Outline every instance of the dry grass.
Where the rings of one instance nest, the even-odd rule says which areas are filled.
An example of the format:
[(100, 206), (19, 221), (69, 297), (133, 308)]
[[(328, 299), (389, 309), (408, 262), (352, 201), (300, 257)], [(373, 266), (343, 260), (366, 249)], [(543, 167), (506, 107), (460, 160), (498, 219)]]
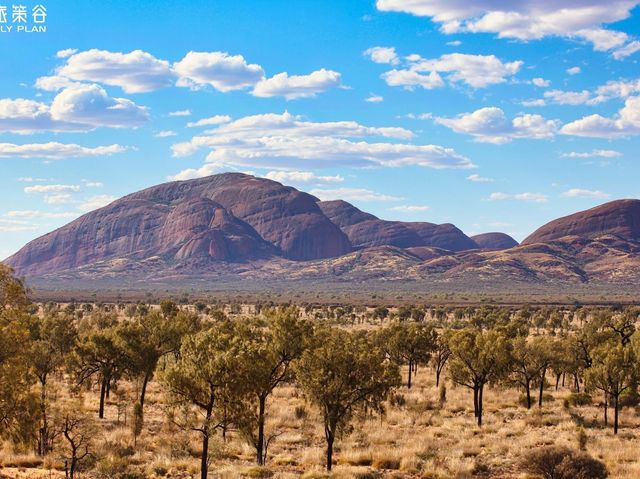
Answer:
[[(635, 409), (628, 408), (621, 411), (621, 432), (615, 437), (612, 430), (602, 425), (602, 411), (597, 404), (565, 408), (564, 401), (570, 394), (569, 389), (548, 390), (550, 397), (540, 410), (535, 405), (530, 411), (519, 405), (520, 392), (511, 388), (491, 388), (486, 391), (484, 427), (478, 428), (474, 422), (471, 390), (447, 384), (447, 402), (440, 409), (434, 372), (423, 366), (417, 375), (412, 389), (401, 388), (398, 392), (402, 397), (388, 405), (385, 416), (362, 418), (355, 422), (353, 433), (338, 440), (334, 454), (336, 465), (330, 477), (324, 471), (324, 439), (321, 421), (316, 409), (305, 401), (292, 386), (277, 389), (268, 406), (267, 433), (280, 435), (270, 444), (267, 466), (260, 469), (253, 464), (254, 452), (237, 433), (230, 432), (226, 443), (219, 437), (212, 439), (210, 477), (215, 478), (362, 478), (469, 478), (473, 477), (524, 478), (518, 467), (523, 454), (535, 447), (554, 444), (578, 449), (580, 424), (586, 435), (586, 451), (606, 464), (611, 477), (625, 479), (640, 478), (640, 457), (637, 452), (640, 435), (640, 419)], [(131, 405), (136, 392), (136, 384), (123, 382), (120, 393), (130, 406), (118, 421), (118, 397), (113, 393), (107, 403), (105, 420), (97, 421), (100, 433), (94, 438), (97, 461), (94, 469), (104, 478), (117, 477), (123, 471), (140, 471), (142, 478), (196, 478), (199, 465), (199, 438), (196, 433), (184, 432), (166, 420), (162, 390), (156, 382), (151, 383), (145, 412), (146, 426), (135, 447), (130, 429)], [(23, 451), (15, 451), (7, 445), (0, 451), (0, 477), (39, 479), (65, 477), (59, 470), (63, 451), (56, 451), (43, 461)], [(88, 408), (97, 419), (97, 394), (87, 393), (84, 398)], [(81, 478), (97, 477), (82, 473)]]

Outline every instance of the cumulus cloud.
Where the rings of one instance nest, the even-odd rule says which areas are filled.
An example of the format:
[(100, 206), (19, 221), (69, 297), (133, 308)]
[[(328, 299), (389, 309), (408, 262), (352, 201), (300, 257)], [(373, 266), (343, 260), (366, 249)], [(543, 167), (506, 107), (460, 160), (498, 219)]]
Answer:
[(612, 55), (616, 60), (621, 60), (639, 51), (640, 51), (640, 41), (632, 41), (626, 45), (614, 51)]
[(390, 211), (405, 213), (410, 213), (430, 211), (431, 207), (423, 205), (401, 205), (399, 206), (395, 206), (387, 209)]
[(418, 16), (429, 17), (441, 25), (441, 31), (446, 34), (463, 32), (482, 33), (494, 33), (500, 38), (510, 38), (527, 41), (552, 36), (559, 36), (592, 42), (596, 50), (608, 50), (622, 45), (628, 40), (628, 36), (622, 32), (602, 28), (602, 26), (628, 18), (632, 9), (638, 4), (637, 0), (613, 0), (605, 3), (600, 0), (524, 0), (508, 3), (491, 0), (468, 1), (432, 0), (377, 0), (376, 5), (379, 10), (384, 11), (402, 12)]
[(384, 99), (382, 96), (374, 94), (370, 94), (370, 96), (365, 99), (366, 102), (371, 103), (379, 103), (384, 101)]
[(289, 76), (287, 72), (280, 73), (268, 79), (263, 79), (256, 84), (252, 92), (255, 97), (266, 97), (281, 96), (289, 100), (308, 97), (312, 97), (329, 89), (339, 86), (341, 76), (338, 72), (324, 69), (320, 69), (307, 75), (297, 75)]
[(523, 114), (509, 121), (502, 109), (495, 107), (487, 107), (468, 113), (464, 113), (454, 118), (435, 118), (435, 122), (447, 127), (456, 132), (471, 135), (476, 141), (481, 142), (500, 144), (505, 143), (517, 138), (540, 139), (546, 139), (554, 136), (560, 123), (555, 120), (548, 120), (539, 115)]
[(395, 65), (399, 63), (399, 59), (394, 47), (384, 47), (376, 46), (365, 50), (363, 54), (369, 58), (372, 62), (383, 64), (388, 64)]
[(100, 127), (123, 128), (135, 128), (140, 126), (148, 120), (148, 113), (146, 108), (139, 106), (127, 99), (110, 97), (103, 88), (95, 84), (83, 85), (78, 84), (64, 89), (56, 95), (51, 105), (27, 99), (0, 99), (0, 131), (9, 131), (19, 133), (32, 133), (40, 131), (88, 131)]
[(168, 179), (171, 181), (182, 181), (210, 176), (220, 172), (222, 169), (219, 165), (211, 163), (205, 163), (202, 167), (198, 168), (191, 168), (185, 169), (174, 175), (169, 176)]
[[(397, 141), (413, 139), (414, 134), (407, 129), (396, 127), (369, 127), (352, 121), (324, 122), (305, 121), (300, 117), (286, 112), (282, 114), (265, 114), (248, 116), (220, 126), (204, 135), (194, 137), (188, 142), (173, 144), (174, 156), (188, 156), (202, 149), (208, 149), (207, 162), (221, 166), (284, 169), (312, 168), (332, 166), (393, 166), (416, 165), (434, 168), (469, 168), (474, 166), (471, 162), (451, 149), (436, 145), (418, 145)], [(388, 141), (380, 141), (375, 138), (383, 138)]]
[[(126, 93), (138, 93), (151, 91), (172, 85), (175, 78), (168, 61), (158, 59), (146, 52), (138, 50), (127, 53), (113, 52), (95, 49), (81, 52), (68, 54), (61, 57), (66, 59), (64, 64), (55, 70), (56, 83), (64, 79), (71, 81), (83, 81), (121, 87)], [(36, 84), (45, 87), (50, 81), (45, 77), (38, 80)]]
[(494, 84), (504, 83), (508, 77), (515, 75), (520, 69), (523, 61), (503, 62), (494, 55), (475, 55), (456, 53), (442, 55), (436, 59), (425, 59), (416, 54), (406, 57), (407, 63), (404, 69), (394, 69), (383, 74), (382, 78), (391, 86), (402, 86), (406, 88), (412, 88), (418, 86), (428, 89), (440, 87), (444, 85), (442, 73), (450, 83), (463, 83), (475, 88), (484, 88)]
[(214, 116), (187, 123), (187, 127), (191, 128), (196, 127), (208, 126), (217, 125), (231, 121), (233, 119), (227, 115), (214, 115)]
[(64, 49), (57, 52), (56, 55), (57, 58), (65, 58), (72, 55), (78, 51), (77, 49), (73, 48), (67, 48), (69, 49)]
[(466, 179), (473, 182), (478, 182), (485, 183), (492, 182), (496, 181), (492, 178), (486, 177), (484, 177), (478, 174), (474, 174), (467, 176)]
[(375, 192), (371, 190), (363, 188), (352, 188), (344, 187), (346, 188), (326, 189), (313, 189), (309, 192), (323, 201), (326, 201), (340, 199), (347, 201), (378, 202), (397, 201), (402, 199), (402, 198)]
[(322, 175), (316, 175), (315, 173), (307, 171), (270, 171), (264, 175), (264, 177), (282, 183), (309, 183), (313, 182), (320, 183), (340, 183), (344, 181), (343, 177), (339, 175), (332, 176)]
[(18, 144), (6, 143), (0, 143), (0, 158), (42, 158), (55, 160), (59, 159), (77, 157), (108, 156), (126, 151), (127, 147), (116, 144), (106, 146), (90, 147), (86, 147), (76, 144), (65, 144), (57, 142), (49, 142), (47, 143)]
[(607, 199), (611, 196), (608, 194), (598, 190), (593, 190), (577, 188), (571, 188), (560, 195), (564, 197), (575, 198), (584, 198), (603, 199)]
[(529, 202), (540, 203), (544, 203), (548, 201), (548, 196), (540, 193), (525, 192), (521, 193), (511, 194), (500, 192), (495, 192), (490, 194), (487, 200), (492, 201), (515, 200)]
[(546, 87), (550, 86), (551, 82), (550, 80), (547, 80), (543, 78), (537, 77), (532, 79), (532, 84), (538, 87)]
[(575, 75), (581, 73), (581, 68), (577, 66), (575, 66), (567, 69), (566, 72), (570, 75)]
[(572, 152), (562, 153), (560, 157), (573, 158), (591, 158), (596, 157), (609, 158), (613, 158), (622, 156), (622, 153), (615, 150), (596, 149), (589, 152)]
[(561, 133), (568, 135), (588, 137), (614, 139), (638, 135), (640, 134), (640, 96), (634, 96), (626, 99), (624, 107), (619, 110), (618, 114), (611, 118), (604, 117), (598, 114), (589, 115), (564, 125), (561, 129)]
[(190, 116), (192, 113), (193, 112), (189, 109), (185, 109), (183, 110), (179, 110), (168, 113), (168, 116), (173, 117), (177, 117)]
[(177, 134), (175, 131), (171, 130), (163, 130), (154, 134), (154, 137), (159, 138), (164, 138), (176, 136)]
[(242, 55), (230, 55), (225, 52), (197, 52), (191, 51), (181, 60), (173, 65), (174, 69), (179, 76), (177, 86), (198, 87), (208, 85), (222, 92), (243, 89), (254, 86), (265, 77), (263, 68), (259, 65), (247, 63)]
[(552, 90), (544, 92), (544, 97), (549, 100), (555, 103), (565, 105), (579, 105), (588, 103), (591, 99), (591, 94), (589, 91), (585, 90), (578, 92), (574, 91)]
[(113, 196), (109, 195), (97, 195), (91, 197), (87, 200), (79, 205), (78, 205), (77, 209), (83, 212), (87, 212), (95, 210), (105, 206), (116, 200), (117, 198)]
[(77, 192), (81, 190), (79, 185), (53, 184), (47, 185), (39, 185), (29, 186), (24, 188), (24, 192), (28, 194), (35, 193), (40, 193), (44, 194), (51, 193), (56, 193)]

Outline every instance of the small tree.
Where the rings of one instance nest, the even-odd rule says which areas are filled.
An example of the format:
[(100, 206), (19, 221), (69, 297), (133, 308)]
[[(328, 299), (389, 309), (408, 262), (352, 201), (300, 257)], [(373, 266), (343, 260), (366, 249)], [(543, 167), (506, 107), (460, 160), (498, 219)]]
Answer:
[(440, 386), (440, 378), (446, 364), (451, 356), (451, 351), (448, 344), (448, 332), (446, 331), (438, 335), (434, 344), (433, 359), (432, 361), (436, 372), (436, 386)]
[(595, 350), (593, 355), (594, 359), (593, 365), (586, 373), (586, 380), (589, 386), (601, 390), (607, 398), (612, 398), (614, 409), (614, 434), (618, 433), (619, 409), (619, 401), (620, 395), (631, 388), (637, 382), (637, 368), (635, 355), (632, 348), (623, 346), (620, 344), (613, 344), (609, 343), (601, 346)]
[(412, 385), (412, 376), (414, 372), (419, 364), (425, 364), (429, 361), (432, 352), (435, 348), (436, 340), (436, 333), (433, 327), (425, 323), (420, 323), (394, 322), (379, 332), (378, 339), (381, 348), (386, 352), (390, 359), (400, 366), (408, 364), (408, 375), (407, 386), (409, 390)]
[(501, 334), (493, 330), (485, 331), (469, 328), (452, 334), (449, 345), (452, 352), (449, 368), (450, 377), (454, 383), (470, 388), (473, 392), (474, 408), (474, 414), (477, 419), (478, 426), (482, 426), (483, 404), (483, 394), (484, 388), (487, 383), (501, 379), (507, 370), (509, 355), (509, 345), (507, 339)]
[(175, 405), (187, 408), (195, 408), (194, 424), (188, 427), (201, 433), (202, 441), (200, 473), (201, 479), (206, 479), (208, 474), (209, 440), (211, 435), (226, 419), (222, 414), (218, 415), (215, 408), (219, 406), (218, 400), (235, 393), (240, 396), (240, 390), (244, 385), (237, 373), (243, 368), (239, 362), (240, 352), (237, 347), (238, 342), (232, 325), (226, 323), (217, 323), (210, 329), (184, 338), (178, 360), (167, 368), (161, 379)]
[(334, 442), (338, 434), (347, 430), (350, 421), (357, 410), (364, 408), (370, 411), (383, 411), (382, 402), (390, 391), (399, 385), (401, 380), (398, 367), (387, 360), (384, 352), (379, 348), (365, 335), (337, 329), (321, 331), (317, 340), (317, 346), (304, 352), (296, 367), (297, 380), (305, 395), (310, 401), (320, 407), (323, 419), (326, 443), (326, 468), (331, 471)]
[(55, 432), (63, 438), (62, 446), (65, 451), (64, 455), (65, 463), (65, 476), (69, 479), (73, 479), (81, 462), (86, 458), (91, 455), (91, 450), (93, 439), (96, 434), (96, 428), (91, 419), (86, 413), (83, 405), (80, 400), (75, 400), (68, 404), (64, 404), (59, 410), (54, 411), (53, 426)]

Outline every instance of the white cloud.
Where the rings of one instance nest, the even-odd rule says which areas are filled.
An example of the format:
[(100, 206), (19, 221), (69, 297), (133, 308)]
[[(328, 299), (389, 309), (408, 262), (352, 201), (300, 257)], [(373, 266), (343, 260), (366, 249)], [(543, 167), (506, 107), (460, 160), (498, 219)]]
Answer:
[(80, 186), (78, 185), (52, 184), (48, 185), (39, 185), (29, 186), (24, 188), (24, 192), (28, 194), (35, 193), (44, 193), (42, 194), (55, 193), (76, 192), (80, 191)]
[(194, 127), (208, 126), (217, 125), (230, 122), (233, 119), (227, 115), (214, 115), (214, 116), (206, 118), (201, 119), (197, 121), (187, 123), (187, 127), (191, 128)]
[(640, 51), (640, 41), (632, 41), (626, 45), (614, 51), (612, 55), (616, 60), (621, 60), (639, 51)]
[(405, 69), (395, 69), (383, 74), (382, 78), (391, 86), (402, 86), (410, 88), (417, 86), (421, 86), (426, 89), (430, 89), (443, 86), (443, 81), (440, 74), (446, 74), (446, 79), (452, 83), (461, 82), (475, 88), (484, 88), (494, 84), (506, 83), (508, 77), (515, 75), (524, 62), (518, 61), (504, 63), (494, 55), (475, 55), (456, 53), (442, 55), (436, 59), (424, 59), (417, 55), (408, 56), (409, 62)]
[(363, 54), (369, 58), (373, 62), (381, 64), (388, 64), (395, 65), (399, 63), (399, 59), (394, 47), (384, 47), (376, 46), (365, 50)]
[(400, 212), (403, 213), (407, 213), (422, 212), (429, 211), (432, 207), (421, 205), (402, 205), (393, 207), (387, 209), (390, 211)]
[(54, 76), (49, 76), (39, 77), (36, 81), (34, 86), (38, 89), (48, 91), (58, 91), (62, 89), (81, 84), (62, 76), (52, 75)]
[(139, 106), (127, 99), (109, 97), (104, 89), (95, 84), (89, 85), (82, 85), (78, 84), (65, 89), (56, 95), (51, 105), (27, 99), (0, 99), (0, 131), (8, 131), (25, 134), (41, 131), (87, 131), (100, 127), (123, 128), (135, 128), (140, 126), (148, 120), (148, 114), (146, 108)]
[(173, 117), (178, 117), (189, 116), (193, 113), (192, 112), (190, 109), (187, 109), (183, 110), (179, 110), (168, 113), (168, 116)]
[(577, 66), (575, 66), (567, 69), (566, 72), (570, 75), (575, 75), (581, 73), (581, 68)]
[(601, 191), (597, 190), (592, 190), (577, 188), (572, 188), (562, 193), (561, 196), (565, 197), (576, 198), (584, 198), (605, 199), (609, 199), (610, 195)]
[(267, 97), (282, 96), (288, 100), (309, 97), (313, 97), (331, 88), (339, 87), (341, 75), (337, 71), (321, 69), (306, 75), (296, 75), (290, 76), (285, 72), (277, 74), (270, 78), (261, 80), (254, 87), (252, 94), (257, 97)]
[(174, 175), (169, 176), (168, 179), (171, 181), (183, 181), (193, 179), (200, 178), (212, 175), (219, 173), (222, 169), (219, 165), (211, 163), (205, 163), (202, 167), (198, 168), (189, 168), (182, 171)]
[(55, 219), (66, 219), (78, 217), (78, 213), (70, 212), (46, 212), (35, 210), (13, 210), (8, 212), (7, 212), (5, 216), (11, 218), (32, 218)]
[(435, 118), (435, 122), (451, 129), (456, 132), (471, 135), (476, 141), (499, 144), (506, 143), (516, 138), (545, 139), (553, 137), (558, 127), (558, 122), (554, 120), (548, 120), (539, 115), (523, 114), (509, 121), (503, 111), (496, 107), (485, 107), (473, 112), (461, 114), (454, 118)]
[(89, 199), (78, 206), (78, 210), (83, 212), (87, 212), (95, 210), (107, 205), (117, 199), (116, 197), (108, 195), (97, 195), (89, 198)]
[(622, 153), (614, 150), (597, 149), (590, 152), (574, 152), (562, 153), (560, 157), (575, 158), (591, 158), (596, 157), (609, 158), (613, 158), (622, 156)]
[(75, 144), (66, 144), (55, 142), (49, 142), (47, 143), (21, 144), (0, 143), (0, 158), (34, 158), (59, 159), (75, 157), (106, 156), (123, 152), (128, 148), (117, 144), (107, 146), (87, 147)]
[(537, 77), (532, 79), (533, 86), (534, 85), (538, 87), (546, 87), (550, 86), (551, 82), (550, 80), (547, 80), (543, 78)]
[(564, 125), (561, 130), (561, 133), (568, 135), (599, 138), (623, 138), (640, 134), (640, 96), (636, 96), (627, 98), (623, 107), (614, 118), (607, 118), (597, 114), (587, 116), (580, 119)]
[(548, 196), (540, 193), (534, 193), (528, 192), (512, 194), (509, 194), (501, 192), (495, 192), (490, 194), (487, 200), (492, 201), (515, 200), (529, 202), (540, 203), (544, 203), (548, 201)]
[(346, 188), (328, 189), (312, 189), (309, 193), (325, 201), (340, 199), (348, 201), (377, 202), (397, 201), (403, 199), (398, 197), (379, 193), (363, 188)]
[(591, 99), (591, 94), (589, 91), (585, 90), (579, 92), (573, 91), (552, 90), (544, 92), (544, 97), (558, 104), (567, 105), (578, 105), (587, 104)]
[(181, 60), (173, 65), (175, 72), (180, 76), (176, 85), (195, 88), (202, 86), (209, 85), (219, 91), (224, 92), (252, 87), (265, 77), (264, 70), (260, 65), (247, 63), (242, 55), (230, 55), (224, 52), (195, 52), (191, 51)]
[(384, 101), (384, 99), (382, 96), (374, 94), (370, 94), (370, 96), (365, 99), (366, 102), (373, 103), (379, 103)]
[(441, 77), (437, 72), (430, 72), (428, 75), (422, 74), (412, 70), (398, 70), (395, 69), (381, 74), (381, 78), (390, 86), (400, 86), (410, 90), (418, 86), (428, 90), (444, 86), (444, 82)]
[(546, 105), (546, 103), (544, 99), (530, 99), (528, 100), (523, 100), (521, 103), (522, 106), (529, 107), (541, 107)]
[[(326, 122), (310, 122), (286, 112), (282, 114), (265, 114), (248, 116), (220, 126), (204, 135), (194, 137), (188, 142), (173, 144), (174, 156), (188, 156), (204, 148), (211, 150), (206, 161), (220, 166), (288, 169), (312, 168), (332, 166), (383, 166), (394, 167), (408, 165), (416, 165), (434, 168), (470, 168), (474, 165), (466, 158), (458, 154), (452, 149), (436, 145), (420, 145), (390, 141), (380, 142), (371, 140), (377, 137), (399, 140), (410, 140), (415, 136), (410, 130), (397, 127), (368, 127), (352, 121)], [(198, 174), (192, 170), (189, 175)]]
[(100, 188), (104, 186), (105, 185), (101, 182), (95, 181), (83, 180), (83, 182), (85, 185), (85, 187), (92, 188)]
[(116, 128), (134, 128), (140, 126), (148, 120), (148, 114), (146, 109), (138, 106), (130, 100), (122, 98), (112, 98), (108, 96), (105, 90), (97, 85), (77, 85), (64, 90), (56, 96), (51, 105), (50, 111), (52, 119), (58, 121), (96, 126), (104, 126)]
[(136, 93), (147, 92), (172, 85), (174, 78), (169, 62), (158, 59), (145, 51), (137, 50), (127, 53), (113, 52), (95, 49), (74, 53), (67, 57), (65, 63), (56, 70), (55, 76), (75, 81), (83, 81), (100, 83), (112, 86), (118, 86), (128, 93)]
[(478, 174), (473, 174), (468, 176), (467, 175), (466, 179), (473, 182), (482, 182), (486, 183), (496, 181), (492, 178), (486, 177), (484, 177)]
[(456, 41), (451, 41), (446, 43), (446, 45), (451, 46), (460, 46), (462, 43), (462, 41), (458, 40), (454, 40)]
[(606, 3), (599, 0), (522, 0), (508, 3), (491, 0), (480, 0), (472, 2), (459, 0), (377, 0), (376, 5), (379, 10), (384, 11), (403, 12), (418, 16), (430, 17), (441, 26), (441, 31), (446, 34), (464, 32), (483, 33), (495, 33), (500, 38), (512, 38), (526, 41), (552, 36), (558, 36), (586, 40), (592, 42), (596, 50), (606, 50), (620, 45), (627, 40), (627, 35), (621, 32), (603, 29), (602, 25), (613, 23), (629, 17), (631, 11), (638, 2), (634, 0), (612, 0)]
[(56, 205), (72, 203), (74, 199), (73, 195), (68, 193), (53, 193), (55, 194), (44, 195), (44, 202), (47, 204)]
[(154, 134), (154, 137), (159, 138), (164, 138), (176, 136), (177, 134), (175, 131), (171, 130), (163, 130)]
[(340, 183), (344, 181), (344, 178), (338, 175), (332, 176), (319, 176), (312, 172), (304, 171), (270, 171), (263, 176), (263, 177), (286, 184), (290, 182), (293, 183), (309, 183), (313, 182), (322, 183)]
[(72, 48), (67, 48), (69, 49), (64, 49), (57, 52), (56, 55), (57, 58), (65, 58), (70, 56), (74, 54), (78, 51), (78, 49)]
[(7, 233), (16, 233), (20, 232), (35, 231), (40, 227), (37, 225), (26, 221), (18, 220), (9, 220), (0, 218), (0, 232)]

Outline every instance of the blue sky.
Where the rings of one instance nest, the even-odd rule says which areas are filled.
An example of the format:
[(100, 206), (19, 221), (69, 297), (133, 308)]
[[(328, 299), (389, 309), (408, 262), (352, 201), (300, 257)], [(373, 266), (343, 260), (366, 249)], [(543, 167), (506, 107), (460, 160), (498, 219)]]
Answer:
[(518, 0), (502, 12), (493, 0), (225, 1), (48, 1), (23, 2), (28, 10), (27, 28), (34, 26), (31, 10), (40, 3), (47, 9), (46, 32), (1, 31), (14, 23), (9, 2), (6, 23), (0, 22), (0, 172), (0, 257), (9, 256), (28, 241), (118, 197), (170, 179), (184, 179), (225, 171), (242, 171), (272, 178), (327, 199), (340, 197), (383, 218), (454, 223), (468, 234), (503, 230), (519, 240), (550, 219), (618, 198), (638, 197), (640, 114), (640, 1)]

